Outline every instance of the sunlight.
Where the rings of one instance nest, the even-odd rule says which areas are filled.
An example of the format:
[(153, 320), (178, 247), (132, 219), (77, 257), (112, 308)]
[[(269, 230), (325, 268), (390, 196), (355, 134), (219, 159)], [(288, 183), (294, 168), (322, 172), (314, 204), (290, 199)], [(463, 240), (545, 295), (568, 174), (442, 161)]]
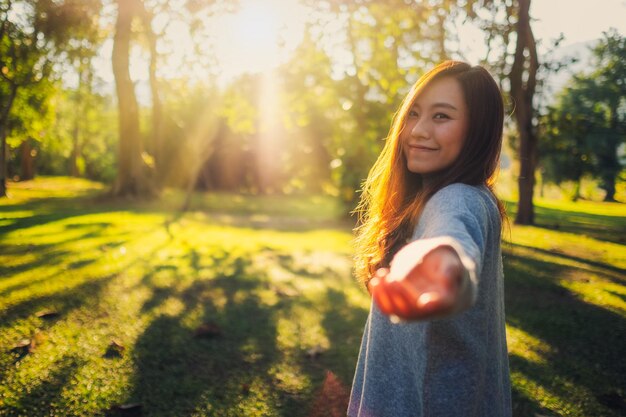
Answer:
[(271, 188), (276, 179), (279, 174), (279, 168), (281, 161), (281, 151), (284, 147), (285, 136), (284, 132), (281, 128), (281, 121), (284, 115), (282, 111), (283, 107), (280, 104), (280, 94), (281, 88), (274, 71), (268, 70), (264, 72), (260, 81), (260, 91), (258, 104), (258, 108), (260, 119), (260, 128), (258, 133), (259, 147), (258, 162), (260, 181), (261, 187), (267, 191)]
[(222, 77), (228, 79), (245, 72), (254, 73), (264, 72), (276, 67), (286, 60), (302, 39), (306, 14), (304, 7), (294, 2), (281, 2), (277, 0), (264, 1), (254, 0), (243, 0), (240, 4), (240, 8), (236, 13), (223, 16), (206, 25), (212, 25), (211, 31), (216, 39), (216, 53)]

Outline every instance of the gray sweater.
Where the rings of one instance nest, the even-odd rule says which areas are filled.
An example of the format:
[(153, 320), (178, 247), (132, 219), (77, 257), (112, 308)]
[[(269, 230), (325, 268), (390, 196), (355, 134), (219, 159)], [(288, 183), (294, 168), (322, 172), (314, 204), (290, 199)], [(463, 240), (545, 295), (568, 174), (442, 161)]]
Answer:
[(462, 294), (464, 308), (450, 316), (427, 321), (394, 323), (373, 304), (365, 328), (354, 379), (348, 411), (349, 417), (445, 417), (480, 416), (507, 417), (511, 415), (510, 383), (505, 328), (502, 260), (500, 247), (501, 225), (497, 205), (487, 188), (453, 183), (434, 194), (425, 206), (412, 238), (420, 242), (422, 256), (436, 247), (444, 245), (453, 247), (460, 257), (466, 270)]

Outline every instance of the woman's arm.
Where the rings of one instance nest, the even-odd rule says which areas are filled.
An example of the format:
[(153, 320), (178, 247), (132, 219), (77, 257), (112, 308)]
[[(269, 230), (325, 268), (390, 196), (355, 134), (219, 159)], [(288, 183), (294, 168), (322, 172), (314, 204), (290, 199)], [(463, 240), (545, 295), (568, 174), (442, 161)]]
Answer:
[(481, 270), (489, 226), (499, 227), (499, 214), (494, 203), (488, 204), (485, 195), (475, 187), (462, 184), (453, 184), (437, 192), (426, 204), (412, 242), (403, 247), (393, 258), (390, 269), (380, 269), (370, 282), (370, 291), (381, 312), (409, 320), (419, 320), (445, 317), (467, 309), (474, 304), (478, 291), (478, 279)]

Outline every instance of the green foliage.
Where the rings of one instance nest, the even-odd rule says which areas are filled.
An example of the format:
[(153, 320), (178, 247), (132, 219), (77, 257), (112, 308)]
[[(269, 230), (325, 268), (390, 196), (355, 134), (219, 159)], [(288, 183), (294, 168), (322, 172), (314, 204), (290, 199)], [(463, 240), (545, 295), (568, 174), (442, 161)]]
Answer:
[[(44, 141), (47, 136), (52, 133), (54, 126), (54, 115), (55, 111), (53, 99), (58, 87), (54, 82), (47, 78), (44, 78), (35, 84), (28, 84), (17, 90), (11, 113), (8, 120), (8, 134), (6, 139), (9, 146), (14, 149), (18, 147), (22, 142), (28, 139), (33, 139), (39, 142)], [(0, 85), (0, 89), (5, 89), (7, 85)]]
[(75, 139), (78, 145), (80, 170), (79, 175), (93, 180), (111, 183), (115, 177), (115, 172), (117, 144), (117, 115), (115, 107), (108, 97), (83, 89), (68, 89), (58, 91), (54, 98), (55, 108), (52, 123), (41, 141), (38, 165), (40, 173), (44, 175), (67, 175), (70, 171), (70, 159)]
[(614, 200), (616, 180), (623, 167), (618, 157), (618, 147), (626, 142), (626, 72), (626, 39), (613, 31), (605, 33), (605, 37), (593, 49), (595, 61), (593, 70), (587, 73), (582, 73), (575, 76), (569, 86), (562, 91), (558, 103), (543, 116), (541, 123), (544, 139), (541, 150), (542, 163), (548, 180), (558, 183), (568, 180), (579, 181), (582, 175), (588, 174), (600, 179), (608, 200)]
[[(80, 42), (85, 39), (94, 39), (98, 28), (93, 19), (99, 15), (101, 2), (97, 0), (80, 1), (72, 0), (61, 2), (45, 0), (43, 1), (21, 1), (1, 2), (0, 7), (0, 122), (0, 146), (4, 148), (6, 142), (14, 149), (21, 143), (36, 141), (43, 142), (53, 136), (53, 110), (50, 105), (59, 77), (54, 70), (60, 56), (64, 54), (71, 57), (76, 55), (76, 51), (90, 50), (92, 57), (96, 52), (93, 44), (86, 46)], [(4, 194), (4, 178), (6, 159), (3, 152), (3, 159), (0, 163), (0, 194)]]
[(223, 101), (221, 108), (221, 115), (225, 120), (231, 131), (236, 134), (252, 135), (258, 131), (259, 124), (258, 117), (259, 110), (257, 104), (259, 96), (259, 76), (244, 75), (238, 79), (225, 91)]
[[(351, 210), (359, 197), (357, 193), (381, 149), (390, 126), (392, 117), (410, 86), (424, 69), (437, 60), (439, 53), (436, 46), (446, 34), (432, 31), (431, 19), (436, 18), (436, 9), (399, 1), (354, 3), (340, 2), (330, 5), (330, 17), (327, 13), (308, 27), (301, 45), (283, 71), (286, 78), (287, 103), (290, 110), (293, 134), (303, 152), (292, 154), (293, 174), (301, 176), (306, 184), (315, 184), (315, 178), (324, 181), (317, 186), (339, 196)], [(325, 30), (328, 23), (324, 18), (333, 18), (345, 21), (345, 26), (334, 31)], [(325, 49), (331, 41), (344, 51), (346, 55), (330, 54)], [(310, 3), (314, 10), (326, 10), (326, 3)]]
[(592, 173), (594, 168), (593, 157), (594, 133), (604, 122), (604, 113), (585, 98), (585, 91), (576, 84), (564, 90), (557, 105), (553, 107), (548, 107), (547, 112), (541, 119), (542, 139), (540, 143), (540, 152), (545, 180), (559, 184), (568, 180), (579, 181), (584, 174)]

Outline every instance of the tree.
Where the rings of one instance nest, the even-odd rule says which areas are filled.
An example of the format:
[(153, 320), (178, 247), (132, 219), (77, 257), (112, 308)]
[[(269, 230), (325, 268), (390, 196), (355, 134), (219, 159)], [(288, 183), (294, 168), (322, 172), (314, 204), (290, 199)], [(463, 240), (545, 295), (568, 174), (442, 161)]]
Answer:
[(513, 0), (505, 2), (499, 2), (492, 0), (471, 0), (466, 2), (460, 2), (455, 6), (462, 8), (468, 18), (479, 23), (485, 33), (487, 52), (481, 64), (491, 69), (493, 74), (500, 79), (500, 84), (504, 94), (508, 93), (509, 101), (514, 116), (517, 133), (520, 170), (518, 181), (519, 196), (518, 207), (515, 224), (534, 224), (534, 212), (533, 199), (538, 140), (536, 124), (537, 114), (534, 98), (539, 83), (538, 73), (541, 68), (536, 48), (536, 42), (531, 26), (531, 18), (529, 12), (531, 0)]
[(19, 90), (39, 83), (50, 76), (52, 64), (48, 58), (50, 50), (48, 44), (37, 40), (41, 29), (35, 25), (33, 5), (23, 4), (26, 12), (22, 17), (26, 24), (18, 24), (8, 19), (16, 12), (13, 8), (15, 4), (11, 1), (3, 1), (1, 5), (0, 40), (0, 68), (2, 100), (0, 111), (0, 197), (6, 196), (7, 156), (7, 148), (6, 139), (8, 132), (9, 117)]
[(606, 192), (604, 201), (615, 201), (615, 186), (616, 178), (622, 168), (617, 155), (617, 150), (620, 145), (626, 142), (626, 37), (620, 36), (614, 28), (605, 34), (603, 38), (593, 50), (596, 69), (589, 77), (581, 77), (581, 81), (586, 88), (589, 97), (599, 108), (604, 110), (606, 123), (602, 139), (594, 149), (597, 157), (597, 167), (602, 187)]
[(590, 106), (581, 91), (575, 86), (566, 88), (562, 93), (556, 105), (548, 108), (545, 114), (541, 116), (539, 124), (540, 147), (540, 164), (542, 168), (542, 177), (544, 182), (552, 182), (558, 184), (568, 181), (574, 181), (576, 186), (572, 200), (577, 200), (580, 196), (580, 183), (582, 176), (593, 173), (592, 156), (593, 146), (592, 148), (589, 138), (593, 131), (593, 127), (602, 116)]
[(569, 86), (564, 89), (556, 106), (548, 109), (547, 114), (542, 117), (542, 130), (545, 143), (542, 147), (542, 163), (547, 170), (548, 178), (558, 183), (564, 180), (578, 181), (583, 174), (587, 173), (599, 179), (601, 188), (605, 190), (605, 201), (614, 201), (616, 179), (622, 168), (617, 153), (618, 147), (626, 141), (626, 65), (626, 39), (613, 30), (604, 34), (604, 38), (593, 48), (594, 68), (591, 72), (576, 74)]
[[(145, 37), (150, 58), (148, 67), (152, 105), (150, 124), (151, 128), (148, 135), (145, 148), (151, 156), (147, 159), (152, 160), (157, 188), (172, 180), (171, 164), (179, 164), (183, 155), (194, 160), (183, 161), (185, 170), (193, 168), (191, 175), (182, 175), (189, 178), (188, 191), (188, 198), (196, 184), (200, 169), (211, 154), (211, 135), (216, 125), (216, 108), (208, 109), (199, 115), (208, 116), (210, 120), (181, 129), (191, 131), (192, 138), (167, 137), (167, 132), (180, 129), (170, 116), (171, 109), (167, 109), (167, 86), (158, 78), (157, 74), (162, 55), (159, 51), (163, 45), (168, 26), (175, 22), (186, 24), (197, 53), (192, 62), (180, 62), (181, 66), (200, 66), (209, 73), (213, 60), (201, 62), (202, 58), (207, 58), (206, 43), (202, 36), (214, 14), (231, 10), (239, 2), (232, 0), (186, 0), (183, 8), (179, 2), (174, 4), (167, 0), (139, 0), (137, 15), (142, 24), (142, 33)], [(164, 22), (164, 15), (166, 23), (156, 28), (155, 21)], [(188, 149), (192, 143), (200, 149)], [(178, 146), (181, 140), (185, 142), (187, 146)], [(175, 170), (181, 171), (178, 165)], [(174, 138), (177, 143), (171, 143)]]
[(112, 63), (118, 101), (119, 135), (118, 162), (118, 174), (112, 190), (112, 195), (124, 197), (153, 197), (157, 192), (154, 177), (150, 174), (148, 166), (145, 162), (139, 124), (139, 110), (133, 83), (130, 76), (130, 44), (132, 31), (131, 26), (134, 18), (140, 16), (143, 6), (140, 0), (117, 0), (117, 16), (112, 55)]
[[(95, 22), (91, 25), (86, 25), (83, 29), (78, 42), (73, 42), (65, 48), (66, 61), (70, 64), (76, 73), (78, 81), (76, 87), (70, 96), (75, 106), (84, 110), (81, 115), (76, 113), (69, 115), (73, 121), (72, 132), (72, 148), (69, 163), (69, 175), (78, 177), (83, 174), (81, 167), (84, 159), (83, 151), (88, 144), (89, 139), (93, 137), (84, 115), (91, 109), (97, 106), (98, 95), (94, 92), (94, 84), (97, 80), (92, 62), (104, 38), (103, 33)], [(98, 0), (91, 0), (93, 11), (101, 6)]]
[(443, 0), (434, 6), (420, 2), (408, 2), (400, 0), (381, 2), (366, 0), (359, 2), (340, 0), (331, 2), (309, 2), (310, 6), (323, 11), (323, 15), (346, 23), (337, 33), (330, 33), (324, 28), (327, 22), (322, 19), (314, 23), (320, 35), (313, 40), (322, 46), (330, 38), (343, 40), (342, 46), (347, 53), (341, 62), (330, 61), (338, 101), (334, 105), (335, 112), (340, 115), (342, 131), (338, 133), (335, 150), (331, 149), (341, 197), (349, 208), (353, 208), (358, 196), (355, 191), (359, 190), (369, 169), (382, 148), (391, 123), (392, 116), (413, 82), (435, 62), (449, 54), (441, 50), (445, 48), (444, 13), (439, 13), (451, 2)]
[(295, 51), (290, 61), (280, 68), (286, 105), (287, 113), (287, 130), (294, 139), (287, 142), (289, 156), (285, 169), (290, 182), (310, 191), (321, 191), (333, 184), (332, 172), (341, 169), (339, 151), (342, 145), (338, 139), (342, 135), (338, 131), (347, 113), (342, 109), (336, 82), (331, 77), (332, 70), (330, 57), (320, 48), (312, 34), (312, 26), (307, 26), (302, 42)]
[(514, 114), (520, 141), (519, 148), (520, 173), (518, 178), (519, 198), (515, 223), (527, 225), (534, 223), (534, 211), (533, 200), (538, 139), (534, 123), (536, 113), (533, 102), (537, 81), (537, 72), (539, 68), (539, 64), (534, 36), (530, 24), (529, 11), (531, 0), (518, 0), (518, 13), (516, 26), (516, 45), (513, 64), (508, 77), (510, 85), (510, 93), (515, 106)]
[[(91, 17), (98, 14), (100, 4), (98, 0), (66, 0), (62, 2), (50, 0), (40, 0), (20, 1), (2, 0), (0, 4), (0, 91), (2, 95), (0, 105), (0, 197), (6, 196), (7, 153), (6, 139), (8, 134), (11, 112), (20, 91), (26, 88), (37, 89), (37, 85), (42, 87), (36, 95), (41, 99), (43, 85), (54, 78), (53, 68), (57, 60), (61, 58), (66, 48), (85, 34), (94, 25)], [(32, 153), (24, 151), (23, 157), (28, 159)], [(28, 143), (22, 148), (27, 149)]]
[(36, 170), (35, 158), (38, 153), (41, 143), (48, 140), (54, 121), (54, 102), (53, 98), (58, 88), (55, 82), (49, 79), (43, 79), (36, 83), (22, 86), (17, 91), (7, 123), (6, 143), (8, 152), (7, 159), (8, 176), (17, 177), (21, 180), (28, 180), (34, 178)]

